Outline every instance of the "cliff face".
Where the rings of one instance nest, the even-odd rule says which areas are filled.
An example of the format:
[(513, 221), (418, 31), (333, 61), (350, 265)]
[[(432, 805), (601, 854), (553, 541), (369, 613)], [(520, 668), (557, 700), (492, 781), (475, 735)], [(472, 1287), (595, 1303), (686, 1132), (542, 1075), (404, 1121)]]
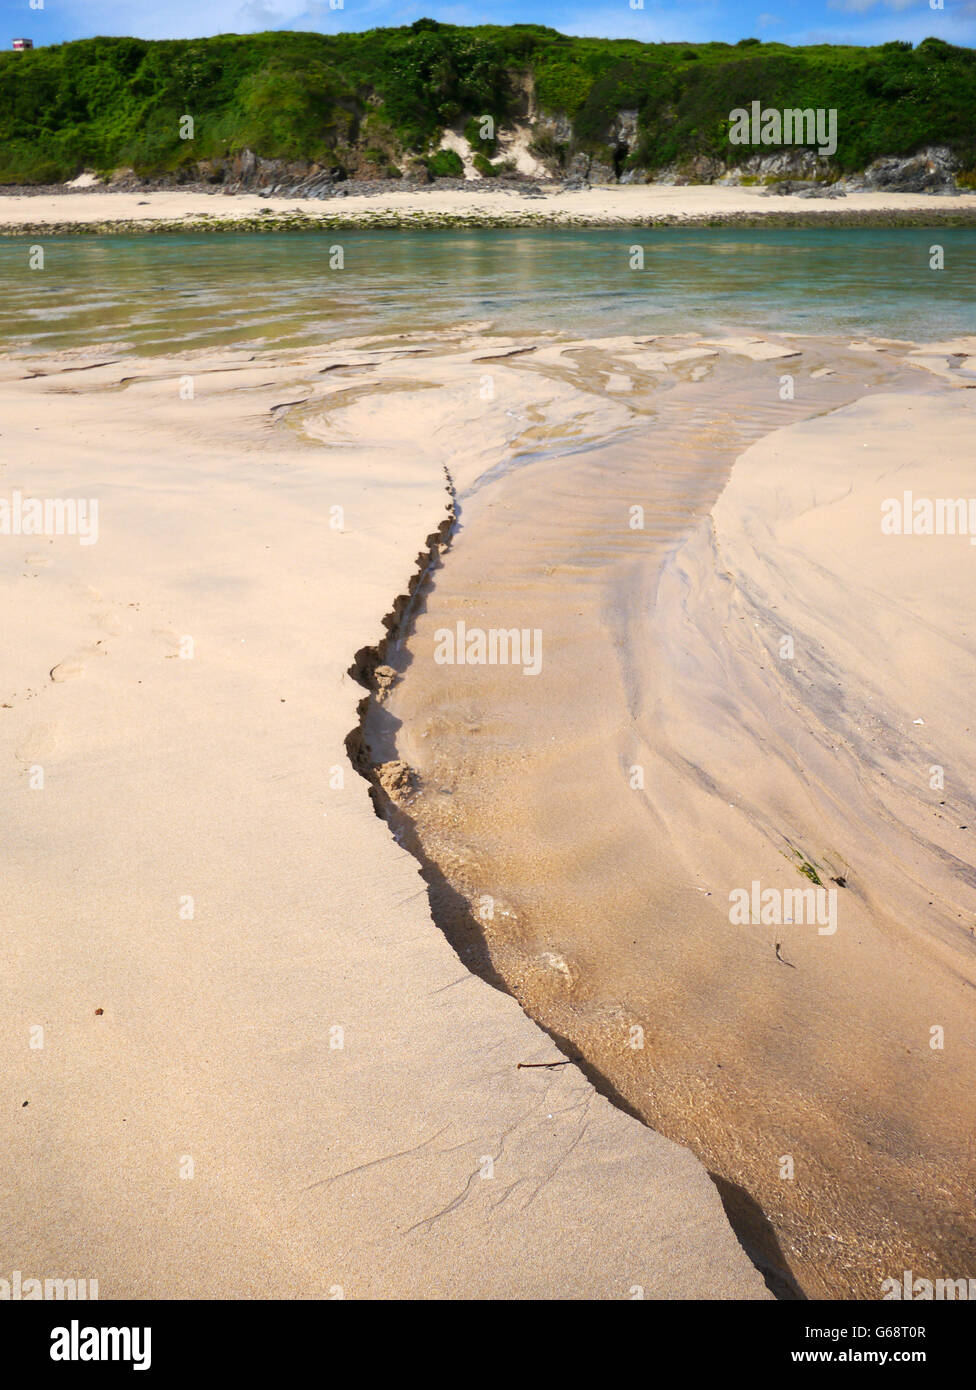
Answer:
[[(286, 32), (155, 43), (132, 39), (91, 39), (30, 52), (0, 54), (0, 183), (36, 184), (68, 181), (87, 169), (109, 178), (218, 184), (228, 188), (304, 188), (325, 194), (342, 182), (432, 178), (487, 179), (512, 175), (590, 183), (794, 179), (834, 182), (868, 170), (880, 160), (911, 160), (924, 151), (929, 168), (876, 168), (871, 178), (917, 180), (949, 189), (954, 170), (965, 184), (976, 184), (976, 52), (929, 39), (917, 46), (893, 42), (873, 49), (823, 46), (805, 49), (745, 40), (736, 45), (654, 44), (566, 37), (538, 26), (460, 28), (423, 20), (406, 28), (327, 36)], [(764, 110), (830, 112), (836, 124), (836, 141), (827, 158), (812, 147), (734, 141), (732, 112), (757, 105)]]
[(257, 191), (260, 195), (324, 199), (341, 197), (361, 189), (363, 184), (436, 182), (448, 186), (497, 178), (542, 184), (558, 182), (565, 188), (634, 183), (749, 185), (762, 184), (769, 194), (789, 192), (811, 197), (843, 197), (850, 191), (921, 193), (950, 197), (962, 191), (957, 181), (958, 162), (947, 147), (932, 147), (906, 158), (881, 158), (854, 175), (844, 176), (812, 151), (788, 151), (753, 157), (741, 166), (703, 157), (655, 171), (632, 168), (622, 170), (585, 152), (576, 150), (568, 161), (558, 162), (545, 154), (548, 121), (544, 118), (499, 131), (498, 142), (505, 154), (493, 163), (497, 174), (482, 174), (454, 131), (443, 137), (441, 152), (455, 151), (460, 165), (455, 173), (436, 178), (427, 160), (412, 160), (404, 176), (395, 168), (384, 170), (351, 149), (344, 165), (324, 165), (308, 161), (262, 160), (249, 149), (229, 158), (203, 161), (174, 175), (143, 180), (130, 169), (116, 171), (109, 182), (116, 187), (195, 185), (219, 186), (227, 194)]

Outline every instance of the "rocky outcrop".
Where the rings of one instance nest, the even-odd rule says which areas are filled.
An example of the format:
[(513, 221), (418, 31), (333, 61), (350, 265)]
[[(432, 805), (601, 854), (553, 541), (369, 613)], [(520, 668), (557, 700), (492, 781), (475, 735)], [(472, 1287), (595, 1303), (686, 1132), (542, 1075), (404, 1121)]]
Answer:
[(874, 161), (864, 172), (845, 181), (852, 190), (863, 190), (909, 193), (923, 193), (950, 196), (959, 192), (955, 178), (958, 162), (946, 147), (930, 147), (906, 158), (884, 158)]
[(945, 147), (931, 147), (909, 157), (891, 157), (877, 160), (862, 173), (839, 178), (837, 169), (813, 149), (781, 150), (774, 154), (756, 154), (737, 166), (728, 166), (716, 158), (701, 156), (668, 167), (650, 176), (654, 182), (677, 185), (712, 183), (728, 186), (759, 183), (767, 185), (765, 192), (769, 195), (793, 193), (803, 197), (843, 197), (848, 191), (872, 191), (916, 193), (950, 196), (959, 192), (955, 178), (958, 162)]
[(724, 185), (740, 185), (746, 182), (777, 180), (822, 181), (836, 177), (828, 160), (821, 157), (812, 149), (794, 149), (782, 149), (774, 154), (756, 154), (741, 164), (728, 169), (716, 181)]
[(289, 161), (262, 158), (246, 148), (229, 158), (200, 161), (196, 167), (198, 178), (211, 185), (221, 185), (229, 192), (250, 191), (269, 192), (284, 185), (299, 187), (307, 190), (303, 196), (312, 196), (313, 192), (341, 180), (345, 172), (337, 163), (330, 165), (304, 160)]
[(795, 195), (802, 198), (841, 198), (846, 196), (846, 189), (839, 183), (820, 183), (803, 180), (783, 179), (767, 185), (763, 190), (763, 196), (772, 196)]
[(610, 131), (610, 143), (619, 146), (624, 145), (628, 151), (634, 148), (637, 142), (637, 133), (639, 113), (636, 109), (621, 109), (617, 114), (612, 123)]
[(726, 172), (726, 167), (723, 162), (713, 157), (705, 156), (695, 156), (690, 160), (670, 165), (654, 174), (652, 181), (663, 184), (678, 186), (717, 182)]
[(534, 125), (537, 137), (547, 137), (557, 144), (567, 144), (572, 141), (573, 135), (572, 121), (563, 113), (541, 113), (535, 118)]
[[(739, 165), (730, 165), (715, 156), (697, 155), (655, 171), (632, 163), (637, 140), (637, 111), (621, 110), (612, 123), (608, 145), (597, 150), (574, 149), (571, 122), (562, 114), (535, 114), (531, 127), (535, 137), (529, 145), (527, 127), (520, 132), (527, 150), (532, 152), (531, 166), (521, 170), (522, 177), (561, 179), (564, 187), (652, 182), (669, 185), (716, 184), (731, 186), (766, 184), (768, 193), (794, 193), (806, 197), (842, 197), (846, 192), (862, 190), (950, 196), (959, 192), (955, 177), (959, 162), (946, 147), (930, 147), (910, 156), (878, 159), (861, 173), (840, 178), (836, 169), (813, 149), (791, 149), (754, 155)], [(256, 192), (264, 196), (326, 199), (364, 188), (397, 176), (415, 183), (428, 183), (432, 178), (424, 158), (414, 155), (378, 159), (376, 151), (344, 150), (331, 161), (265, 159), (246, 148), (230, 157), (204, 160), (168, 176), (145, 180), (127, 168), (114, 171), (109, 184), (117, 188), (159, 187), (190, 184), (221, 187), (225, 193)]]
[(596, 159), (590, 159), (587, 178), (591, 184), (604, 185), (617, 182), (617, 174), (613, 165)]

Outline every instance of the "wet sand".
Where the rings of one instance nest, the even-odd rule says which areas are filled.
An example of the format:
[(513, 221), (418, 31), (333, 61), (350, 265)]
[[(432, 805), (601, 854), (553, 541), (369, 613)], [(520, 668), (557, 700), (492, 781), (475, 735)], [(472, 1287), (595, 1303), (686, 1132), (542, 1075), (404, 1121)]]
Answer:
[[(512, 425), (503, 460), (444, 450), (456, 486), (459, 526), (400, 638), (383, 652), (387, 673), (364, 726), (384, 805), (400, 840), (423, 861), (437, 920), (471, 966), (512, 993), (620, 1104), (695, 1151), (718, 1178), (738, 1232), (757, 1261), (808, 1296), (879, 1298), (886, 1276), (971, 1277), (976, 1271), (973, 1213), (973, 987), (976, 981), (973, 750), (965, 703), (976, 669), (971, 619), (976, 551), (964, 536), (882, 536), (880, 502), (893, 494), (963, 497), (971, 487), (976, 376), (972, 340), (920, 354), (911, 343), (790, 340), (702, 342), (688, 338), (548, 344), (483, 365), (494, 402), (507, 400)], [(806, 922), (733, 925), (729, 895), (756, 882), (783, 891), (819, 884), (836, 895), (835, 931)], [(460, 622), (470, 629), (540, 633), (541, 668), (438, 662)], [(446, 419), (430, 413), (429, 448), (447, 439)]]

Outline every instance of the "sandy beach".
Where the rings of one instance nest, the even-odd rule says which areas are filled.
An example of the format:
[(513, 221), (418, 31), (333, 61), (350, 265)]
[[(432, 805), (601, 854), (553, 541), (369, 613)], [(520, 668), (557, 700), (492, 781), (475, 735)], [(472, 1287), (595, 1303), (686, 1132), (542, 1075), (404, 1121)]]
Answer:
[[(502, 406), (485, 416), (469, 386), (483, 371), (484, 339), (264, 354), (245, 352), (134, 359), (104, 353), (0, 359), (7, 525), (26, 499), (98, 500), (97, 536), (5, 534), (0, 539), (4, 663), (5, 929), (2, 948), (8, 1122), (2, 1132), (5, 1267), (40, 1277), (97, 1278), (101, 1297), (390, 1298), (764, 1298), (770, 1295), (732, 1230), (703, 1164), (606, 1100), (512, 999), (472, 974), (433, 922), (417, 862), (392, 839), (346, 753), (366, 691), (347, 673), (375, 642), (449, 509), (442, 455), (371, 437), (370, 421), (406, 381), (462, 426), (475, 403), (481, 428), (456, 434), (456, 453), (476, 472), (505, 445), (509, 421)], [(327, 424), (340, 405), (355, 432)]]
[(976, 191), (951, 197), (881, 192), (853, 192), (840, 199), (805, 199), (795, 194), (766, 196), (759, 187), (636, 185), (564, 190), (541, 185), (535, 194), (516, 187), (467, 190), (385, 190), (374, 196), (356, 195), (322, 201), (297, 198), (260, 197), (256, 194), (195, 193), (177, 190), (120, 192), (109, 190), (14, 195), (0, 191), (0, 233), (117, 229), (177, 230), (208, 223), (252, 225), (259, 218), (270, 226), (299, 219), (320, 226), (597, 226), (690, 225), (785, 220), (793, 224), (844, 222), (893, 224), (902, 221), (936, 224), (946, 219), (969, 223), (976, 219)]
[[(971, 546), (965, 536), (883, 535), (878, 510), (890, 495), (963, 496), (971, 478), (976, 339), (934, 344), (806, 338), (504, 337), (466, 326), (296, 351), (217, 351), (134, 357), (107, 349), (0, 358), (5, 498), (98, 500), (97, 534), (0, 536), (4, 621), (8, 916), (3, 951), (10, 1121), (2, 1137), (8, 1267), (98, 1278), (102, 1297), (759, 1298), (795, 1295), (872, 1298), (900, 1270), (976, 1273), (967, 1205), (972, 1176), (971, 1001), (976, 972), (971, 740), (958, 701), (973, 679)], [(434, 631), (457, 624), (540, 629), (546, 657), (534, 679), (509, 666), (438, 664)], [(732, 924), (729, 894), (744, 885), (811, 886), (840, 895), (834, 931), (796, 922)]]

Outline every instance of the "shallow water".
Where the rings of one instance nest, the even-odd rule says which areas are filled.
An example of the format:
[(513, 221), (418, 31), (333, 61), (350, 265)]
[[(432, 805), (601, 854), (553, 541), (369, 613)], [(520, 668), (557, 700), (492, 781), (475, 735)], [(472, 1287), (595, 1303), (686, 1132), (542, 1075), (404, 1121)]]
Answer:
[[(779, 687), (768, 701), (742, 683), (734, 629), (758, 620), (731, 608), (718, 575), (719, 635), (710, 649), (695, 638), (695, 623), (679, 608), (664, 632), (656, 626), (659, 587), (671, 556), (710, 511), (736, 458), (753, 441), (794, 422), (823, 416), (868, 393), (938, 394), (946, 386), (906, 363), (903, 351), (850, 352), (842, 341), (804, 338), (798, 356), (756, 364), (732, 352), (641, 369), (641, 352), (624, 345), (569, 348), (567, 369), (549, 353), (511, 358), (508, 370), (532, 379), (535, 401), (546, 401), (548, 371), (573, 384), (582, 424), (603, 392), (630, 412), (630, 422), (587, 447), (513, 448), (505, 459), (456, 480), (460, 526), (405, 632), (383, 655), (400, 678), (364, 723), (368, 750), (382, 776), (405, 763), (415, 780), (390, 812), (400, 840), (424, 862), (435, 916), (471, 969), (498, 980), (654, 1128), (692, 1147), (712, 1171), (760, 1206), (774, 1234), (739, 1229), (753, 1254), (778, 1272), (789, 1270), (809, 1296), (878, 1297), (879, 1268), (974, 1268), (962, 1172), (971, 1119), (965, 1056), (945, 1067), (936, 1082), (904, 1064), (916, 1019), (950, 1003), (924, 980), (925, 949), (912, 958), (898, 1003), (872, 998), (872, 977), (891, 959), (898, 936), (877, 904), (831, 955), (776, 931), (800, 966), (785, 972), (769, 942), (746, 944), (727, 929), (728, 856), (748, 882), (762, 841), (773, 874), (792, 843), (836, 846), (858, 866), (858, 893), (875, 892), (885, 864), (884, 839), (867, 819), (838, 820), (831, 796), (849, 797), (850, 768), (829, 753), (826, 790), (794, 746), (794, 734), (816, 721), (808, 690), (799, 704), (798, 724), (778, 728), (771, 712), (790, 703)], [(527, 676), (514, 664), (440, 661), (437, 644), (462, 623), (467, 631), (536, 632), (540, 668)], [(671, 744), (669, 705), (696, 709), (696, 686), (714, 693), (715, 730), (731, 722), (730, 780), (703, 750), (699, 766)], [(912, 919), (917, 931), (946, 932), (968, 907), (935, 861), (922, 870), (934, 899), (943, 886), (952, 904), (948, 926), (934, 909)], [(844, 741), (870, 722), (845, 680)], [(795, 1153), (804, 1179), (784, 1183), (776, 1156)], [(686, 349), (687, 339), (657, 340), (643, 361)], [(872, 757), (859, 743), (853, 780), (867, 783)], [(780, 398), (783, 372), (796, 376), (796, 400)], [(826, 715), (828, 750), (837, 742), (838, 710)]]
[[(0, 239), (0, 343), (9, 350), (70, 348), (105, 342), (127, 342), (140, 354), (252, 342), (272, 347), (302, 346), (360, 334), (414, 331), (467, 321), (489, 322), (499, 332), (573, 331), (593, 335), (732, 330), (933, 338), (972, 332), (976, 323), (976, 229), (613, 229), (584, 229), (252, 234), (89, 236), (44, 239), (45, 269), (27, 269), (28, 248), (35, 238)], [(929, 270), (930, 247), (938, 242), (945, 249), (945, 270)], [(633, 246), (643, 247), (644, 269), (630, 269)], [(342, 246), (343, 269), (329, 268), (336, 246)]]

